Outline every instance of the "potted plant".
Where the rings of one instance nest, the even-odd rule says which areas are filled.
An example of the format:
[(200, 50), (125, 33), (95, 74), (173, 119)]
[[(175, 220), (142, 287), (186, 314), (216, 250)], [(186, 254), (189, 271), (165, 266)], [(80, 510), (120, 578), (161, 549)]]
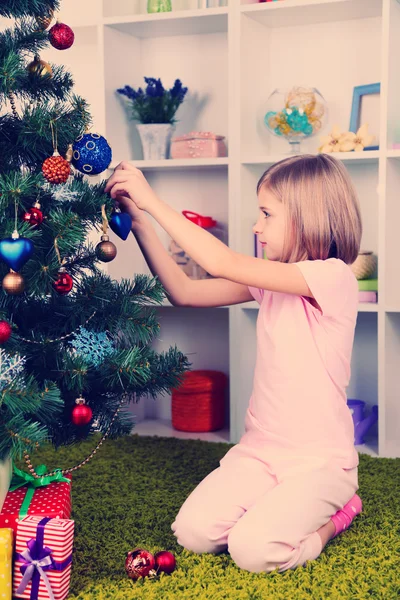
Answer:
[(172, 133), (175, 127), (175, 115), (189, 88), (183, 87), (180, 80), (176, 79), (172, 89), (165, 90), (160, 79), (145, 77), (146, 89), (139, 88), (136, 90), (128, 85), (116, 91), (120, 94), (126, 96), (130, 105), (131, 119), (138, 121), (137, 126), (142, 144), (144, 159), (156, 160), (168, 158), (169, 146)]

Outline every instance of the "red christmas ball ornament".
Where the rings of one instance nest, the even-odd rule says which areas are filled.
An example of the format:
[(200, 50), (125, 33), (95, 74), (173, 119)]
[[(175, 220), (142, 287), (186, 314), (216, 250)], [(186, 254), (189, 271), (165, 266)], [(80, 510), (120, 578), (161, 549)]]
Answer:
[(57, 279), (53, 284), (53, 288), (61, 295), (65, 295), (69, 293), (73, 286), (73, 280), (71, 276), (66, 272), (64, 268), (61, 268), (58, 274)]
[(64, 183), (67, 181), (70, 174), (70, 163), (66, 160), (56, 151), (55, 151), (53, 155), (44, 161), (42, 167), (42, 172), (44, 176), (50, 183), (57, 184)]
[(81, 397), (76, 400), (77, 406), (74, 407), (72, 411), (72, 415), (71, 419), (75, 426), (83, 426), (88, 424), (92, 420), (93, 413), (91, 408), (85, 404), (85, 400)]
[(155, 563), (157, 570), (170, 574), (175, 570), (176, 564), (176, 560), (174, 556), (171, 552), (167, 551), (160, 551), (154, 555)]
[(153, 555), (149, 552), (143, 549), (137, 548), (128, 553), (125, 562), (125, 570), (128, 577), (134, 580), (148, 576), (154, 568), (155, 564), (155, 559)]
[(7, 321), (2, 320), (1, 322), (0, 320), (0, 344), (7, 342), (10, 337), (12, 332), (12, 328), (11, 327)]
[(49, 40), (52, 46), (59, 50), (64, 50), (70, 48), (74, 42), (74, 33), (72, 29), (66, 24), (57, 22), (49, 31)]
[(24, 221), (29, 223), (30, 225), (35, 226), (40, 225), (43, 221), (43, 215), (42, 211), (38, 208), (34, 206), (24, 213), (23, 218)]

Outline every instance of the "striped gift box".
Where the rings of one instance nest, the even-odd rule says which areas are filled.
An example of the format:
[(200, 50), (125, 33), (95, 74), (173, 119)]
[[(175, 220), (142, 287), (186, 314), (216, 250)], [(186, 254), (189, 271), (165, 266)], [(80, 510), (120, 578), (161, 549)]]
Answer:
[[(33, 578), (29, 581), (24, 590), (16, 593), (24, 577), (21, 567), (31, 561), (26, 558), (26, 553), (33, 540), (51, 550), (50, 556), (54, 564), (43, 570), (51, 588), (54, 600), (63, 600), (68, 596), (71, 572), (71, 565), (70, 558), (72, 554), (74, 533), (74, 521), (67, 519), (52, 519), (35, 516), (27, 516), (18, 523), (15, 549), (16, 553), (14, 568), (13, 585), (14, 598), (26, 598), (32, 600), (51, 599), (45, 579), (35, 568), (34, 576), (40, 585), (36, 586)], [(25, 560), (20, 557), (24, 552)]]

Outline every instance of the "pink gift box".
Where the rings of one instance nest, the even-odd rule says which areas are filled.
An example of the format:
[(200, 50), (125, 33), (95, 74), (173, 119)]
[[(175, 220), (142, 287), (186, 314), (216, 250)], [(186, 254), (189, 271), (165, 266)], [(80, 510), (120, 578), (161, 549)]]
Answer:
[(172, 159), (199, 158), (204, 158), (227, 157), (227, 149), (224, 141), (225, 137), (211, 132), (191, 132), (182, 136), (173, 138), (171, 142), (170, 155)]
[[(42, 600), (50, 599), (49, 586), (55, 600), (63, 600), (68, 596), (71, 572), (71, 562), (74, 534), (74, 521), (69, 519), (56, 519), (33, 516), (27, 516), (18, 523), (16, 542), (13, 584), (13, 593), (15, 598)], [(23, 579), (27, 580), (23, 591), (16, 592)], [(39, 562), (40, 569), (36, 566)]]

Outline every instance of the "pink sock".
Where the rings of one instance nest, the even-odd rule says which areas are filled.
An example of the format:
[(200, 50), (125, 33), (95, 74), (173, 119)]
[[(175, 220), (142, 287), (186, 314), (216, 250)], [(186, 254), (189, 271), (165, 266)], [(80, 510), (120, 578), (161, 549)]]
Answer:
[(362, 502), (359, 496), (356, 493), (347, 504), (340, 510), (334, 515), (331, 518), (335, 526), (335, 534), (332, 536), (335, 537), (343, 531), (347, 529), (350, 525), (355, 517), (362, 512)]

